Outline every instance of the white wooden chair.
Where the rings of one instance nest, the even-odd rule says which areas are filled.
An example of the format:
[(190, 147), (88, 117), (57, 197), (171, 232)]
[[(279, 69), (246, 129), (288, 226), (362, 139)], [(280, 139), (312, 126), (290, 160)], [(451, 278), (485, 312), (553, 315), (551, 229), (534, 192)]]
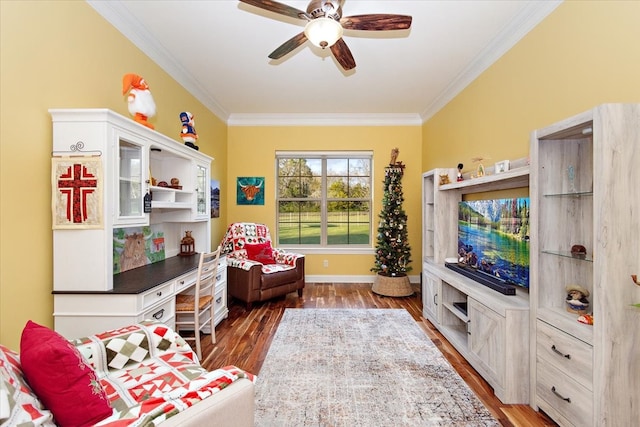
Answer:
[(216, 342), (215, 334), (214, 315), (214, 307), (216, 276), (221, 250), (219, 245), (216, 251), (209, 253), (201, 253), (198, 267), (197, 278), (195, 289), (191, 289), (180, 294), (176, 295), (176, 317), (175, 328), (177, 332), (184, 330), (193, 330), (194, 336), (182, 337), (186, 340), (195, 340), (196, 348), (196, 353), (200, 361), (202, 361), (201, 338), (202, 329), (209, 325), (211, 333), (211, 338), (212, 344)]

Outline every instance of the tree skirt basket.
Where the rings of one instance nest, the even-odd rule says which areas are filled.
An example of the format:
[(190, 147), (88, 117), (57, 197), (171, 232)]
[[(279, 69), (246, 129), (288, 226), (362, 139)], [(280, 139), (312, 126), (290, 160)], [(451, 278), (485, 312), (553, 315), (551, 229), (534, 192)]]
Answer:
[(409, 276), (403, 276), (391, 277), (378, 274), (372, 286), (372, 291), (377, 294), (385, 296), (397, 297), (401, 297), (413, 295), (414, 292), (409, 280)]

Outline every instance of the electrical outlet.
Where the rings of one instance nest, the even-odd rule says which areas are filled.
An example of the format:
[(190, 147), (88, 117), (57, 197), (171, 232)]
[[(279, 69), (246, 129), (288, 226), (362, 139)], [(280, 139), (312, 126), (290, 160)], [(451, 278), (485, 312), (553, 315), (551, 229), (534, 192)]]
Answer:
[(323, 263), (323, 267), (327, 268), (329, 266), (329, 262), (328, 260), (324, 260)]

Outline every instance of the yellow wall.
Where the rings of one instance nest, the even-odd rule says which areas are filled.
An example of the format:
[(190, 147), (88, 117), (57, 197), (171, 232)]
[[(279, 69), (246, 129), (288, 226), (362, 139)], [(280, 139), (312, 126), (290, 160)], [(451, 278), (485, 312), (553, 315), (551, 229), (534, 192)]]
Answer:
[(447, 105), (423, 125), (423, 171), (438, 167), (455, 167), (459, 161), (465, 164), (465, 171), (473, 169), (472, 157), (488, 156), (485, 167), (502, 160), (527, 157), (529, 152), (529, 135), (531, 131), (587, 110), (599, 104), (609, 102), (640, 102), (640, 1), (567, 1), (562, 4), (538, 26)]
[[(17, 349), (21, 329), (28, 318), (49, 326), (53, 325), (50, 185), (51, 123), (47, 108), (109, 108), (127, 116), (126, 103), (120, 93), (122, 75), (132, 71), (147, 78), (158, 107), (158, 116), (152, 119), (158, 131), (177, 138), (180, 110), (194, 112), (201, 150), (217, 159), (212, 164), (212, 177), (221, 181), (221, 218), (212, 220), (212, 243), (219, 241), (229, 222), (245, 220), (263, 221), (273, 227), (275, 223), (274, 188), (274, 150), (371, 149), (375, 150), (374, 215), (380, 210), (382, 172), (392, 146), (400, 146), (400, 159), (407, 164), (404, 186), (414, 269), (420, 268), (420, 172), (463, 162), (468, 170), (473, 156), (489, 156), (486, 166), (496, 161), (527, 156), (529, 131), (606, 102), (638, 102), (640, 98), (639, 1), (569, 1), (562, 4), (544, 21), (422, 127), (234, 127), (230, 129), (82, 1), (21, 2), (0, 0), (0, 342)], [(308, 274), (326, 274), (320, 260), (329, 258), (331, 275), (368, 274), (373, 261), (373, 255), (345, 256), (311, 255), (308, 260)], [(264, 207), (235, 206), (235, 180), (237, 176), (266, 176), (268, 193)]]
[[(374, 188), (373, 225), (376, 232), (382, 200), (382, 183), (384, 175), (384, 167), (388, 165), (392, 148), (398, 147), (400, 151), (398, 159), (406, 165), (403, 186), (405, 201), (403, 205), (408, 217), (409, 244), (411, 245), (414, 271), (409, 274), (419, 274), (420, 263), (415, 261), (420, 259), (421, 197), (420, 189), (421, 163), (421, 126), (384, 127), (229, 127), (229, 153), (228, 169), (226, 195), (221, 202), (226, 208), (228, 217), (234, 221), (264, 222), (272, 231), (276, 228), (275, 184), (275, 151), (284, 150), (369, 150), (374, 152)], [(306, 254), (305, 266), (307, 275), (373, 275), (370, 269), (374, 264), (373, 249), (369, 255), (348, 255)], [(265, 206), (236, 206), (235, 188), (237, 176), (257, 176), (266, 178)], [(329, 260), (329, 268), (323, 267), (323, 260)]]
[[(109, 108), (128, 117), (125, 98), (121, 95), (122, 75), (132, 72), (142, 75), (149, 83), (157, 105), (158, 115), (151, 119), (157, 130), (180, 141), (179, 111), (188, 110), (195, 115), (201, 151), (216, 158), (212, 165), (212, 176), (223, 181), (226, 175), (226, 125), (209, 111), (83, 1), (40, 1), (34, 2), (0, 1), (0, 112), (0, 343), (17, 349), (22, 328), (28, 319), (51, 327), (53, 323), (52, 272), (52, 253), (50, 167), (52, 144), (52, 126), (48, 108)], [(226, 217), (212, 222), (214, 241), (219, 240), (226, 229)]]

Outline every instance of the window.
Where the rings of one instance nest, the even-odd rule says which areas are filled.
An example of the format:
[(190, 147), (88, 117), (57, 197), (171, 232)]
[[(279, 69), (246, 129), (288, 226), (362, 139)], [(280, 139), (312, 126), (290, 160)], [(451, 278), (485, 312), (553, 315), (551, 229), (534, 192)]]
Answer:
[(277, 164), (277, 204), (278, 230), (277, 235), (278, 245), (301, 245), (313, 247), (371, 247), (371, 221), (372, 193), (371, 188), (372, 152), (277, 152), (276, 156)]

